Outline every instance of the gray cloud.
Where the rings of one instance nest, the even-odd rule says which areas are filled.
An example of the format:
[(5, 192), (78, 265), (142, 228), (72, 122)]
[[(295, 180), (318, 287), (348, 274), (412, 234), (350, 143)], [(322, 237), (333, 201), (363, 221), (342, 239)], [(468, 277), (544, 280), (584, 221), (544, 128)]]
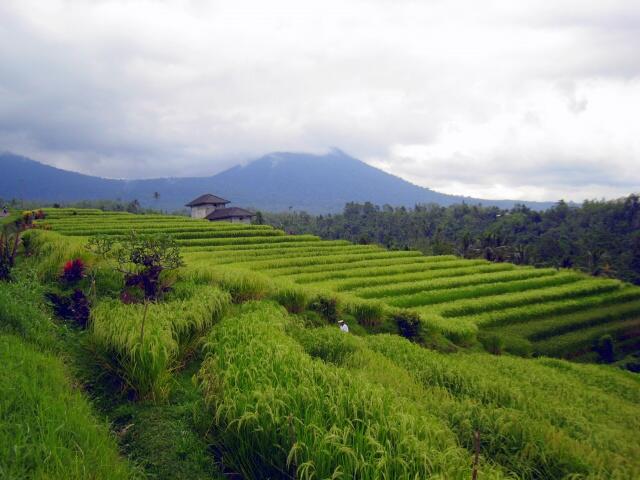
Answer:
[(5, 0), (0, 6), (0, 149), (26, 154), (55, 165), (104, 176), (127, 177), (210, 174), (273, 150), (324, 151), (332, 145), (420, 184), (448, 192), (491, 197), (510, 196), (533, 199), (612, 197), (640, 189), (640, 146), (635, 123), (640, 104), (640, 68), (635, 47), (640, 43), (640, 5), (633, 1), (491, 2), (479, 10), (472, 1), (441, 2), (387, 1), (260, 2), (239, 0), (225, 4), (183, 0), (149, 1)]

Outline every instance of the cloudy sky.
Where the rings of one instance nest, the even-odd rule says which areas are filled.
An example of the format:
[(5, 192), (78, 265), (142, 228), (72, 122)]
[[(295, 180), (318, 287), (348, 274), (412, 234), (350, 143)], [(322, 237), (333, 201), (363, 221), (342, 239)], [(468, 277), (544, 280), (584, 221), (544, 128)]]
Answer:
[(373, 165), (418, 184), (445, 192), (489, 198), (554, 199), (614, 198), (640, 189), (640, 3), (636, 0), (473, 1), (337, 0), (308, 1), (100, 0), (0, 0), (0, 149), (24, 154), (52, 165), (98, 175), (123, 178), (212, 174), (272, 151), (324, 152), (335, 146)]

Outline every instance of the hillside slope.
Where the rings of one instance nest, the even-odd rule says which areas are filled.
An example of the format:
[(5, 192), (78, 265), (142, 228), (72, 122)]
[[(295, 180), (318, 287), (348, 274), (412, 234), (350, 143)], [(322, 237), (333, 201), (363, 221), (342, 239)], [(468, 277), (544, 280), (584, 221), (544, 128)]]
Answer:
[[(427, 293), (448, 298), (448, 308), (457, 307), (457, 313), (485, 311), (519, 302), (530, 308), (532, 297), (521, 297), (523, 287), (540, 298), (573, 296), (579, 303), (564, 306), (573, 309), (588, 295), (626, 293), (620, 284), (593, 281), (565, 273), (511, 267), (495, 272), (484, 272), (485, 264), (445, 257), (423, 257), (413, 252), (395, 252), (309, 236), (291, 236), (267, 226), (216, 224), (179, 217), (106, 213), (96, 210), (49, 209), (44, 223), (56, 231), (29, 230), (29, 256), (22, 259), (11, 292), (0, 289), (0, 351), (33, 350), (46, 333), (48, 352), (90, 369), (72, 383), (58, 382), (56, 391), (72, 391), (99, 406), (114, 427), (122, 458), (114, 458), (110, 442), (87, 453), (77, 447), (93, 416), (91, 410), (77, 411), (83, 422), (63, 422), (43, 414), (47, 392), (21, 396), (21, 423), (40, 427), (21, 430), (21, 444), (31, 446), (17, 459), (11, 441), (0, 443), (0, 471), (21, 472), (25, 478), (61, 478), (56, 468), (71, 461), (92, 478), (119, 478), (105, 466), (140, 467), (141, 478), (205, 480), (227, 476), (247, 478), (358, 478), (363, 480), (433, 478), (469, 480), (474, 469), (483, 480), (560, 478), (627, 479), (640, 476), (640, 377), (606, 365), (582, 365), (549, 358), (530, 359), (494, 355), (446, 345), (454, 354), (425, 349), (439, 324), (426, 314), (421, 332), (412, 321), (411, 310), (395, 307), (374, 292), (343, 295), (340, 288), (355, 280), (378, 279), (395, 300), (399, 284), (383, 277), (408, 269), (440, 279), (420, 286)], [(144, 233), (171, 232), (180, 244), (187, 264), (174, 277), (173, 287), (159, 303), (122, 303), (112, 264), (87, 252), (87, 235), (101, 234), (116, 237), (133, 228)], [(33, 311), (43, 289), (76, 294), (79, 288), (91, 293), (91, 324), (85, 329), (71, 320), (56, 334), (59, 321)], [(24, 367), (9, 370), (11, 381), (0, 384), (0, 432), (12, 432), (16, 384), (36, 384), (40, 377)], [(80, 257), (91, 269), (91, 276), (62, 279), (59, 273), (67, 260)], [(49, 426), (59, 448), (49, 449), (40, 426)], [(336, 317), (347, 321), (352, 330), (347, 335), (335, 326)], [(493, 286), (510, 285), (500, 302)], [(445, 324), (467, 323), (456, 317), (446, 317)], [(446, 289), (459, 280), (468, 287)], [(91, 395), (85, 396), (79, 385), (86, 385)], [(321, 281), (311, 287), (301, 279)], [(467, 302), (471, 285), (475, 302)], [(38, 279), (45, 284), (25, 288)]]
[(494, 263), (481, 259), (463, 259), (452, 255), (426, 256), (417, 251), (390, 251), (374, 245), (355, 245), (345, 241), (326, 241), (312, 235), (290, 235), (266, 225), (237, 225), (158, 215), (137, 215), (80, 210), (74, 216), (64, 209), (49, 209), (43, 225), (69, 237), (81, 237), (97, 234), (120, 237), (132, 229), (146, 234), (169, 233), (175, 237), (190, 265), (206, 268), (230, 268), (264, 274), (270, 279), (296, 285), (301, 290), (331, 292), (362, 325), (377, 327), (384, 325), (399, 312), (408, 310), (420, 316), (425, 329), (439, 332), (458, 344), (471, 344), (479, 339), (491, 349), (505, 350), (522, 355), (540, 354), (550, 356), (591, 360), (599, 357), (593, 346), (605, 335), (611, 335), (620, 357), (640, 351), (640, 288), (615, 280), (591, 277), (575, 271), (517, 266), (509, 263)]
[[(335, 149), (326, 155), (317, 155), (294, 153), (273, 153), (242, 166), (237, 166), (210, 177), (192, 177), (133, 180), (116, 180), (90, 176), (58, 169), (20, 156), (9, 154), (0, 154), (0, 197), (6, 200), (14, 198), (57, 203), (102, 199), (130, 201), (137, 198), (143, 206), (169, 210), (182, 209), (186, 203), (201, 194), (209, 192), (227, 198), (237, 205), (268, 211), (303, 210), (314, 213), (340, 212), (348, 201), (356, 201), (399, 206), (413, 206), (417, 203), (437, 203), (443, 205), (465, 202), (499, 206), (506, 208), (513, 206), (515, 202), (507, 200), (482, 200), (439, 193), (413, 184), (368, 165)], [(532, 208), (547, 208), (552, 204), (541, 202), (525, 202)], [(161, 196), (154, 200), (154, 192), (158, 192)]]

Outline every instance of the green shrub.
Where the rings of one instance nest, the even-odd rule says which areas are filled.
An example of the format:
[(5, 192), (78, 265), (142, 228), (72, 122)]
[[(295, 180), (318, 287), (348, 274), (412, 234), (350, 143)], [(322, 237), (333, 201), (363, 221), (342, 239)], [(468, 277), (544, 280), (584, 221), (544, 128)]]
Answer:
[[(97, 255), (116, 263), (114, 270), (124, 273), (124, 288), (138, 290), (146, 301), (155, 301), (161, 297), (169, 287), (165, 278), (167, 272), (178, 269), (184, 265), (179, 247), (173, 237), (167, 234), (156, 234), (152, 235), (140, 234), (132, 230), (128, 235), (120, 239), (106, 236), (95, 236), (90, 238), (86, 247)], [(131, 293), (123, 289), (123, 294)]]
[(339, 302), (336, 296), (322, 292), (314, 295), (311, 299), (308, 306), (309, 309), (320, 314), (328, 323), (336, 324), (340, 316), (340, 309)]
[(494, 355), (501, 355), (505, 348), (505, 342), (503, 338), (497, 334), (491, 333), (489, 334), (485, 334), (479, 335), (479, 339), (485, 350)]
[(397, 326), (398, 330), (403, 337), (415, 341), (420, 338), (423, 332), (422, 329), (422, 322), (419, 314), (416, 312), (408, 310), (396, 310), (392, 315), (392, 319)]
[(596, 343), (595, 349), (598, 353), (602, 362), (607, 363), (613, 363), (615, 360), (615, 351), (614, 338), (609, 334), (605, 334), (598, 339)]

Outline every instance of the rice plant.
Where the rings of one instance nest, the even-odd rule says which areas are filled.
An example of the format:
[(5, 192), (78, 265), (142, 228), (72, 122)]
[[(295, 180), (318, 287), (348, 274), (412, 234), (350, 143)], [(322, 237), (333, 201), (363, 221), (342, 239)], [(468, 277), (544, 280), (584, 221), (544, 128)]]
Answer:
[(405, 295), (426, 291), (464, 287), (487, 284), (516, 281), (554, 275), (558, 272), (553, 269), (520, 268), (513, 270), (501, 270), (494, 272), (468, 273), (459, 276), (430, 279), (414, 275), (406, 275), (405, 279), (398, 276), (388, 279), (386, 283), (381, 286), (368, 286), (353, 288), (347, 288), (354, 294), (363, 298), (378, 298)]
[[(472, 277), (480, 274), (512, 271), (516, 269), (514, 265), (501, 263), (503, 264), (492, 264), (456, 267), (432, 270), (419, 268), (415, 271), (412, 265), (412, 271), (398, 271), (394, 268), (380, 269), (372, 269), (368, 271), (369, 275), (339, 279), (322, 280), (307, 282), (315, 284), (318, 288), (324, 287), (341, 291), (351, 291), (368, 288), (388, 288), (395, 284), (401, 289), (403, 285), (436, 279), (459, 279), (454, 281), (464, 281), (464, 277)], [(307, 279), (298, 277), (298, 281)]]
[(168, 392), (171, 370), (192, 344), (198, 334), (202, 333), (221, 317), (230, 301), (228, 294), (209, 286), (194, 287), (191, 297), (187, 299), (170, 299), (164, 303), (136, 304), (124, 304), (117, 300), (104, 300), (93, 309), (91, 321), (91, 339), (96, 350), (102, 357), (104, 361), (117, 371), (126, 385), (133, 390), (141, 397), (160, 399), (164, 398)]
[(303, 312), (309, 303), (310, 297), (309, 293), (299, 286), (292, 284), (280, 284), (275, 287), (271, 297), (282, 306), (290, 313), (298, 314)]
[[(601, 388), (595, 382), (587, 380), (593, 388), (586, 388), (581, 377), (590, 378), (595, 368), (586, 369), (578, 376), (579, 366), (571, 366), (572, 374), (568, 375), (558, 368), (549, 368), (544, 361), (528, 360), (506, 357), (490, 357), (485, 354), (443, 355), (421, 348), (396, 336), (372, 336), (366, 338), (367, 346), (403, 368), (420, 384), (431, 391), (443, 389), (449, 394), (427, 404), (428, 411), (437, 411), (456, 433), (461, 442), (472, 448), (471, 440), (474, 429), (482, 432), (482, 452), (520, 478), (636, 478), (640, 473), (640, 447), (636, 434), (638, 428), (637, 403), (629, 401), (612, 387)], [(599, 368), (600, 377), (608, 374), (611, 383), (619, 383), (632, 390), (635, 399), (639, 391), (640, 385), (629, 382), (624, 373)]]
[(108, 426), (99, 419), (87, 400), (73, 383), (61, 360), (37, 348), (31, 347), (15, 336), (0, 334), (0, 403), (0, 479), (56, 479), (83, 480), (88, 478), (108, 480), (142, 478), (120, 455), (115, 440), (110, 436)]
[(270, 279), (266, 276), (262, 274), (243, 270), (225, 269), (212, 269), (204, 267), (193, 267), (183, 275), (185, 278), (200, 283), (207, 283), (215, 285), (230, 294), (231, 298), (234, 303), (241, 303), (252, 300), (259, 300), (264, 298), (273, 292), (274, 286)]
[(621, 282), (615, 281), (586, 279), (566, 285), (535, 289), (528, 291), (489, 296), (477, 299), (472, 298), (457, 301), (452, 304), (445, 304), (436, 310), (445, 317), (454, 317), (472, 315), (484, 312), (528, 304), (538, 304), (542, 302), (567, 298), (574, 298), (617, 290), (621, 288)]
[[(383, 388), (344, 373), (337, 367), (311, 359), (297, 342), (284, 332), (288, 322), (282, 311), (262, 307), (249, 312), (236, 319), (224, 320), (213, 329), (206, 345), (208, 355), (198, 376), (209, 413), (211, 439), (222, 452), (224, 464), (248, 478), (377, 478), (470, 478), (470, 454), (459, 447), (446, 426), (427, 412), (420, 413), (412, 403)], [(501, 478), (499, 471), (487, 466), (483, 478)]]
[(387, 297), (386, 301), (391, 305), (405, 308), (426, 305), (432, 305), (470, 298), (477, 299), (488, 296), (530, 291), (537, 289), (570, 284), (585, 278), (577, 273), (563, 273), (565, 274), (549, 275), (523, 279), (515, 279), (511, 281), (490, 283), (454, 288), (448, 288), (432, 290), (430, 289), (420, 292), (407, 295)]
[(593, 326), (604, 323), (636, 317), (640, 317), (640, 301), (632, 301), (625, 303), (617, 304), (599, 308), (595, 308), (577, 312), (560, 315), (550, 315), (538, 320), (521, 323), (500, 328), (500, 331), (506, 334), (519, 335), (534, 341), (542, 340), (556, 335), (560, 335), (571, 331)]

